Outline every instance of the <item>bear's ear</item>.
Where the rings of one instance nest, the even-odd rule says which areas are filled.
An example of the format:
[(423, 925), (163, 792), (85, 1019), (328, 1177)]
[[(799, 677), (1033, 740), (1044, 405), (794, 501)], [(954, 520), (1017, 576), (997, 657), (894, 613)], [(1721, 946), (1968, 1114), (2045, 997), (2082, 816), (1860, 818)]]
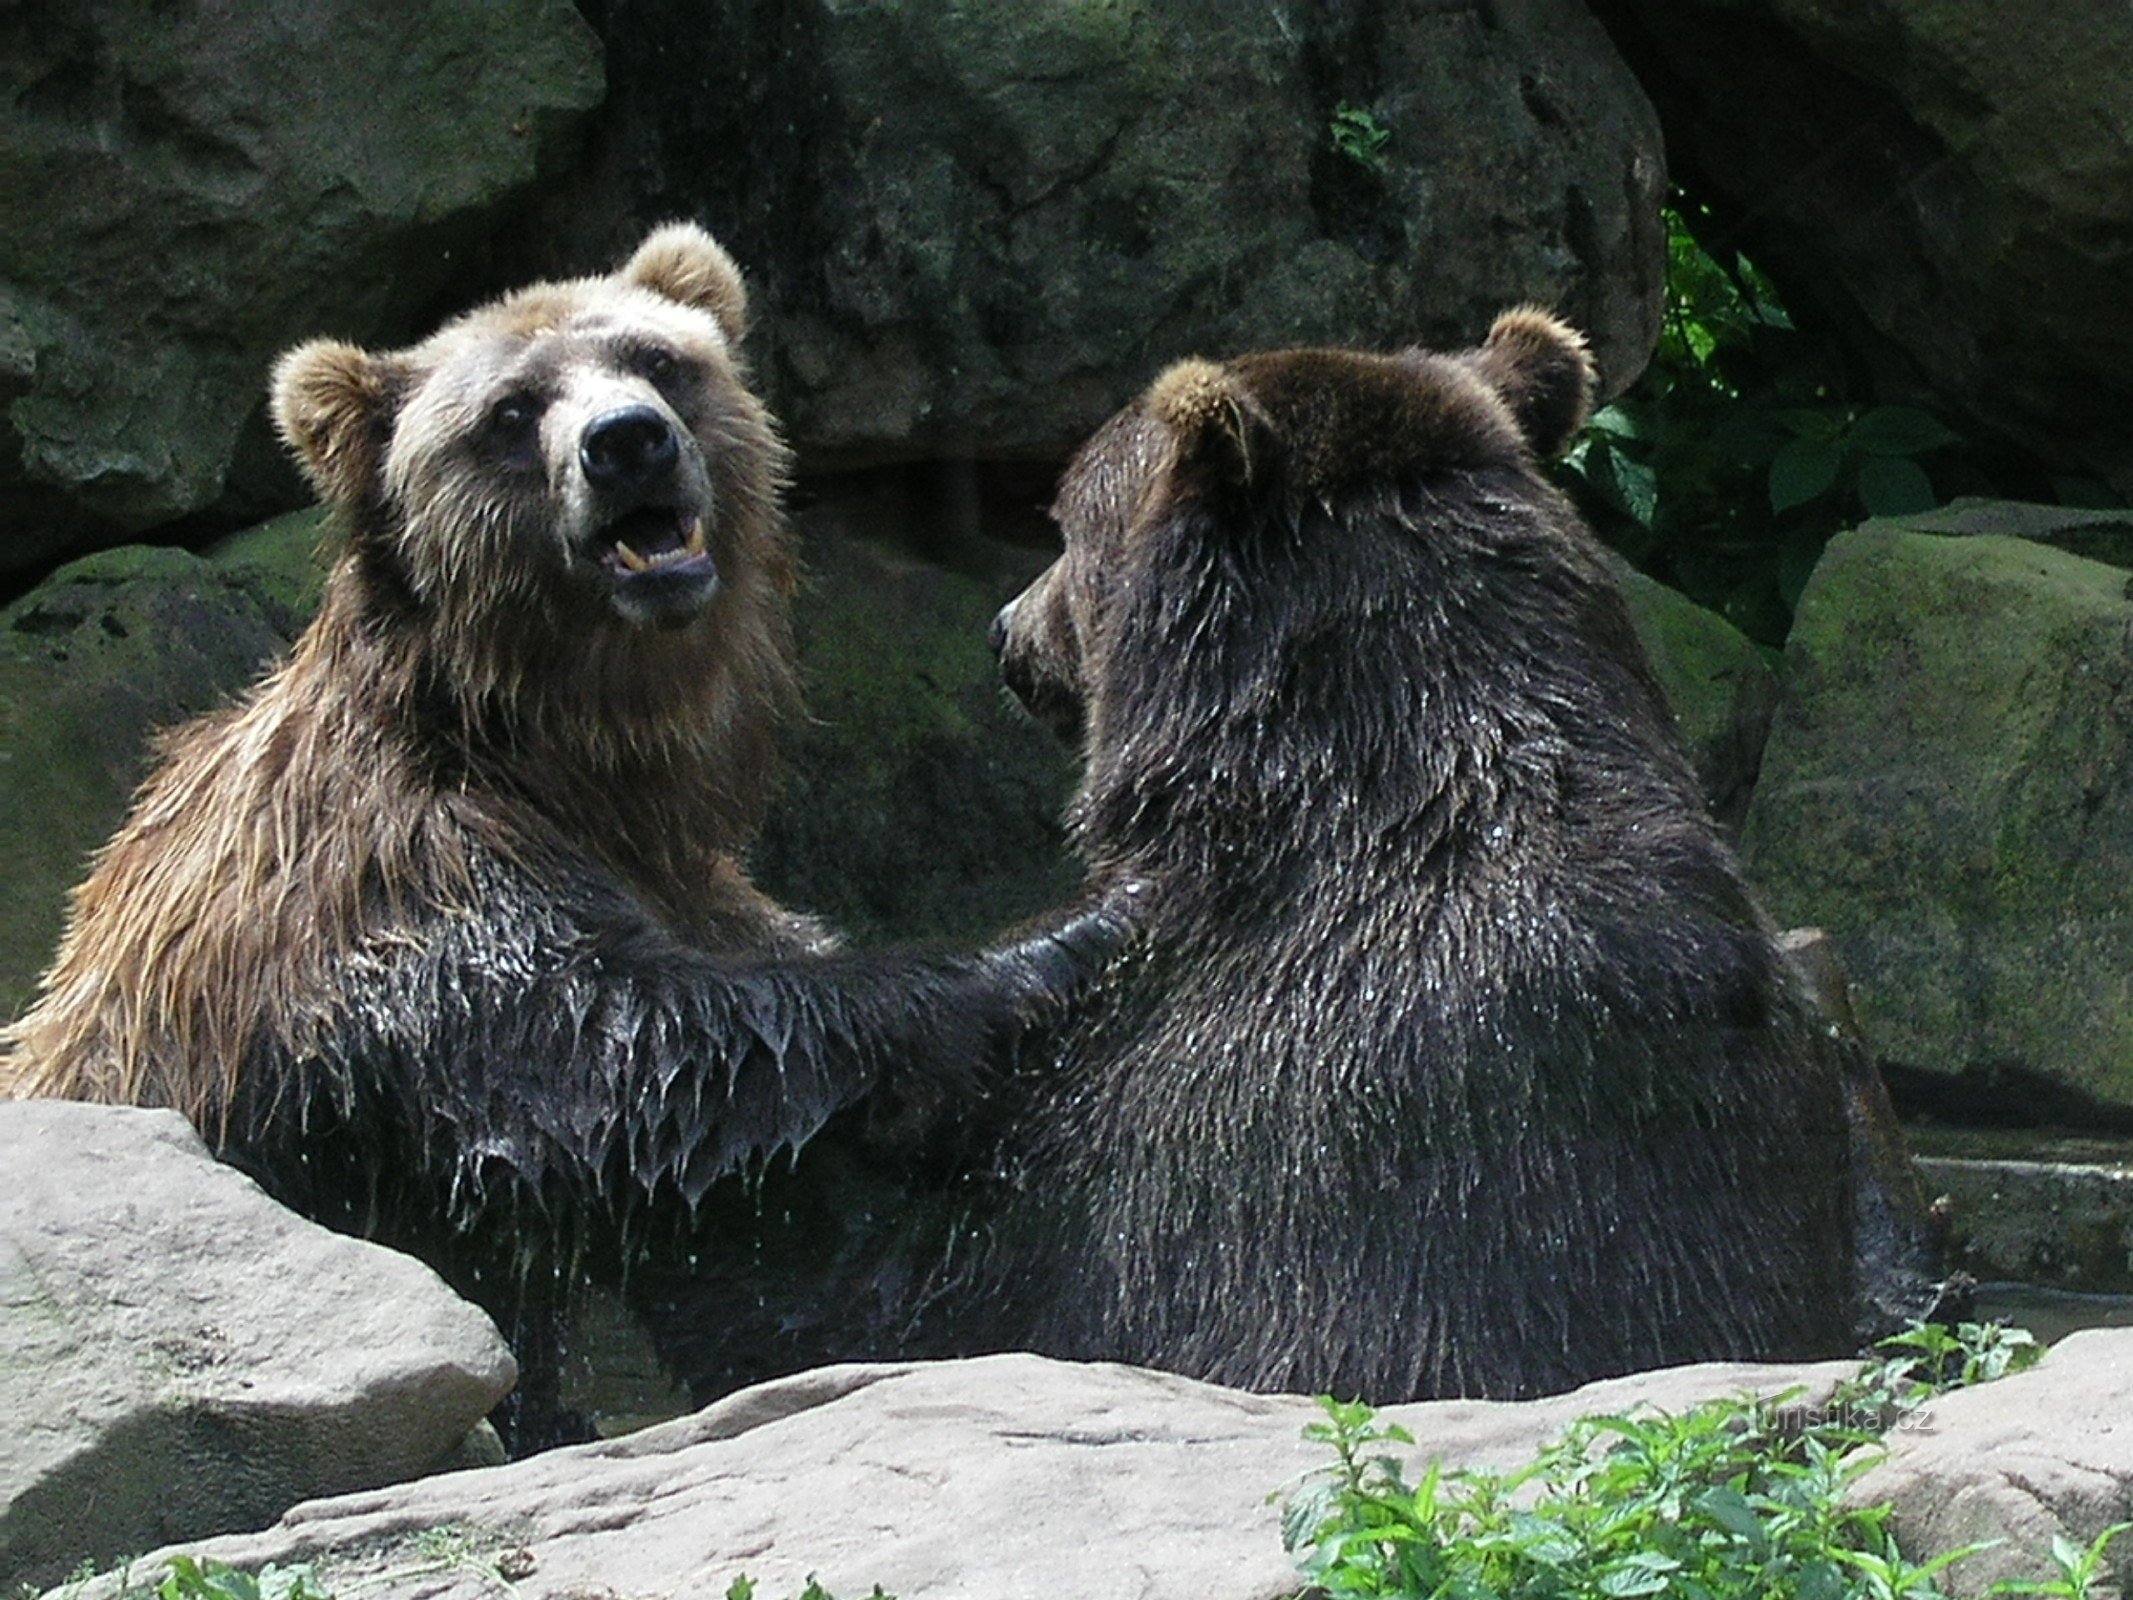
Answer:
[(1496, 318), (1483, 345), (1461, 357), (1506, 402), (1535, 454), (1544, 459), (1562, 454), (1589, 418), (1596, 385), (1596, 370), (1583, 335), (1540, 308), (1528, 306), (1507, 311)]
[(1270, 467), (1274, 441), (1270, 422), (1243, 382), (1220, 364), (1190, 358), (1167, 369), (1150, 388), (1143, 403), (1146, 413), (1166, 430), (1174, 444), (1176, 469), (1187, 475), (1206, 478), (1227, 487), (1248, 487)]
[(271, 380), (270, 405), (273, 422), (322, 500), (347, 503), (359, 499), (378, 478), (396, 394), (398, 369), (393, 361), (339, 341), (320, 339), (295, 347), (278, 360)]
[(674, 222), (656, 229), (643, 241), (622, 270), (621, 278), (684, 305), (710, 312), (731, 343), (738, 344), (746, 330), (747, 300), (740, 272), (729, 254), (704, 230), (692, 223)]

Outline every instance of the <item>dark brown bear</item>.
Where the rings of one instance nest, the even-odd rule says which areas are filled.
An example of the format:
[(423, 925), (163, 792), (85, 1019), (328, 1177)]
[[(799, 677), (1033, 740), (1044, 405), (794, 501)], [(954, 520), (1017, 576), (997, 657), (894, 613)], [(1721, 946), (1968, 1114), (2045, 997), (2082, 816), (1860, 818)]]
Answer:
[(1097, 434), (1067, 471), (1055, 511), (1066, 551), (995, 623), (1006, 678), (1025, 703), (1082, 745), (1087, 771), (1072, 813), (1080, 850), (1099, 877), (1146, 880), (1143, 926), (1128, 957), (1070, 1012), (1001, 1164), (1009, 1187), (985, 1293), (1000, 1341), (1168, 1368), (1245, 1387), (1369, 1396), (1527, 1396), (1657, 1364), (1725, 1357), (1818, 1356), (1850, 1348), (1856, 1307), (1843, 1071), (1712, 826), (1599, 547), (1537, 468), (1583, 425), (1593, 378), (1581, 337), (1530, 309), (1500, 317), (1482, 348), (1457, 355), (1300, 350), (1178, 365)]
[(291, 351), (273, 378), (273, 416), (347, 537), (319, 614), (286, 665), (234, 708), (181, 729), (82, 889), (39, 1003), (10, 1031), (0, 1090), (177, 1107), (278, 1192), (313, 1213), (399, 1237), (530, 1208), (563, 1216), (675, 1194), (693, 1203), (717, 1177), (805, 1139), (838, 1107), (862, 1098), (927, 1100), (957, 1084), (1112, 936), (1096, 912), (973, 958), (831, 955), (820, 930), (752, 888), (735, 856), (755, 829), (773, 772), (776, 725), (796, 700), (788, 612), (794, 561), (778, 502), (786, 455), (740, 364), (744, 293), (732, 261), (697, 228), (659, 229), (615, 275), (533, 286), (461, 317), (413, 348), (381, 354), (323, 341)]

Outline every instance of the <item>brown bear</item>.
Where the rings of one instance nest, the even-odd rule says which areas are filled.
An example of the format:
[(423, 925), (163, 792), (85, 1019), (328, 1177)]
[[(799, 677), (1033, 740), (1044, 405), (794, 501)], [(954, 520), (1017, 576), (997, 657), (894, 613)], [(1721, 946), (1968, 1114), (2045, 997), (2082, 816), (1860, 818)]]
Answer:
[(996, 1235), (971, 1284), (943, 1299), (948, 1338), (1154, 1365), (1249, 1388), (1368, 1396), (1527, 1396), (1665, 1362), (1836, 1354), (1854, 1345), (1855, 1280), (1844, 1063), (1796, 984), (1707, 812), (1599, 546), (1539, 469), (1584, 423), (1594, 378), (1582, 338), (1542, 312), (1514, 310), (1468, 352), (1293, 350), (1177, 365), (1095, 435), (1066, 472), (1055, 508), (1065, 552), (994, 624), (1007, 683), (1085, 755), (1072, 828), (1094, 874), (1148, 885), (1129, 950), (1056, 1024), (1054, 1056), (1036, 1055), (999, 1151)]
[(272, 416), (346, 535), (320, 611), (288, 662), (238, 705), (179, 730), (82, 888), (38, 1002), (7, 1034), (0, 1091), (179, 1107), (229, 1154), (302, 1209), (392, 1237), (506, 1212), (513, 1219), (702, 1194), (718, 1177), (804, 1140), (840, 1105), (924, 1103), (970, 1080), (1031, 1012), (1066, 990), (1118, 935), (1110, 911), (1069, 909), (1025, 936), (974, 956), (832, 953), (822, 930), (754, 889), (736, 856), (757, 825), (773, 773), (776, 730), (797, 699), (788, 613), (795, 559), (779, 505), (787, 454), (743, 370), (744, 287), (725, 251), (693, 225), (656, 230), (615, 274), (531, 286), (460, 317), (412, 348), (379, 354), (324, 340), (291, 350), (273, 374)]

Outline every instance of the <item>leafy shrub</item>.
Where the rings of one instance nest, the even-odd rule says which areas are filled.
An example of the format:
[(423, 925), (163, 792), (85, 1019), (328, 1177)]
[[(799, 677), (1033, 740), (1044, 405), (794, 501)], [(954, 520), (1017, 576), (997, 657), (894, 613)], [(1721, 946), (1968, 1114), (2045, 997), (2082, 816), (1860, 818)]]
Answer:
[(1670, 261), (1662, 332), (1648, 370), (1624, 397), (1600, 411), (1564, 465), (1569, 485), (1601, 532), (1639, 566), (1722, 614), (1764, 645), (1781, 643), (1806, 577), (1830, 535), (1864, 517), (1928, 510), (1942, 498), (1936, 483), (1960, 437), (1916, 405), (1867, 403), (1852, 396), (1843, 354), (1831, 340), (1801, 333), (1765, 275), (1737, 252), (1723, 259), (1702, 247), (1691, 219), (1708, 229), (1709, 218), (1685, 201), (1664, 211)]
[[(1283, 1534), (1315, 1596), (1419, 1600), (1794, 1600), (1942, 1600), (1939, 1574), (1982, 1546), (1970, 1546), (1914, 1563), (1898, 1547), (1889, 1526), (1892, 1506), (1848, 1504), (1844, 1491), (1882, 1454), (1874, 1426), (1942, 1389), (2033, 1364), (2038, 1349), (2026, 1333), (1970, 1323), (1955, 1330), (1919, 1329), (1885, 1345), (1886, 1357), (1824, 1405), (1799, 1410), (1785, 1401), (1715, 1400), (1676, 1417), (1654, 1413), (1582, 1419), (1527, 1466), (1508, 1473), (1431, 1468), (1412, 1485), (1388, 1447), (1415, 1441), (1361, 1404), (1322, 1400), (1328, 1418), (1305, 1432), (1334, 1451), (1335, 1464), (1308, 1480), (1287, 1501)], [(1994, 1592), (2086, 1600), (2119, 1525), (2085, 1548), (2055, 1539), (2056, 1582), (1998, 1586)]]

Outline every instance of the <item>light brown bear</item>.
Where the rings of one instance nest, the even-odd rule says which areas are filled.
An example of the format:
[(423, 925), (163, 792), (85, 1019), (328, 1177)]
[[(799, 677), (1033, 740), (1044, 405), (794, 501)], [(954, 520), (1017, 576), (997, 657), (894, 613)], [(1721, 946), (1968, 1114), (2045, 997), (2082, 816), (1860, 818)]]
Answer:
[(756, 827), (774, 773), (777, 726), (797, 701), (788, 610), (795, 558), (778, 502), (787, 456), (741, 365), (745, 294), (733, 262), (693, 225), (656, 230), (616, 274), (532, 286), (462, 316), (413, 348), (380, 354), (325, 340), (290, 351), (273, 376), (272, 415), (347, 538), (318, 615), (287, 663), (237, 706), (180, 729), (81, 890), (39, 1001), (8, 1033), (0, 1080), (5, 1091), (177, 1107), (284, 1198), (332, 1220), (401, 1237), (480, 1217), (698, 1197), (716, 1177), (804, 1140), (840, 1105), (926, 1099), (968, 1079), (1034, 1008), (1070, 984), (1117, 933), (1105, 912), (1072, 913), (1016, 942), (972, 957), (832, 954), (815, 923), (778, 907), (750, 884), (736, 855)]

